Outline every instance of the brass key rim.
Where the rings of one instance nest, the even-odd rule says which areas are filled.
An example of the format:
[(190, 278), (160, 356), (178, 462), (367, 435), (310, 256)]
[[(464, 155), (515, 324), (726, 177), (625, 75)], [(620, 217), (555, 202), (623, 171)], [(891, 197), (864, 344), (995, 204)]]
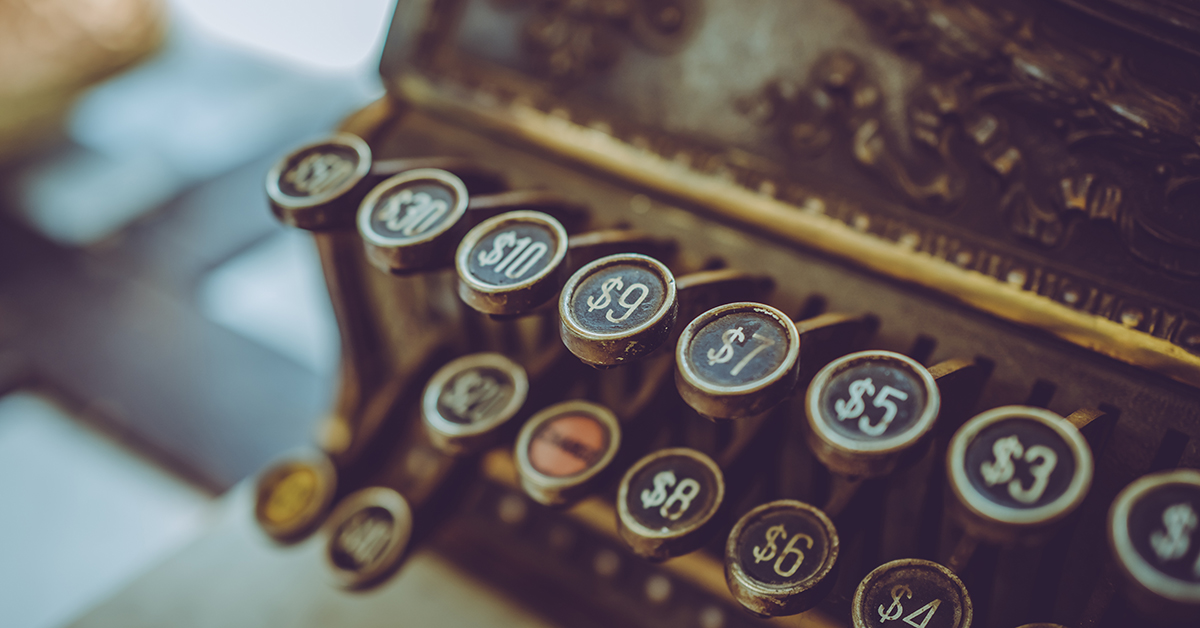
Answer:
[[(324, 530), (326, 540), (324, 552), (325, 561), (332, 573), (336, 584), (347, 589), (365, 587), (374, 583), (391, 572), (406, 549), (412, 533), (412, 511), (406, 499), (393, 489), (375, 486), (358, 490), (344, 498), (329, 517)], [(392, 517), (389, 539), (381, 554), (362, 570), (345, 569), (335, 563), (332, 555), (333, 545), (339, 528), (350, 517), (360, 511), (373, 507), (382, 508)]]
[[(545, 213), (529, 210), (516, 210), (495, 216), (484, 221), (472, 228), (459, 244), (455, 257), (456, 270), (460, 282), (474, 292), (485, 296), (499, 296), (532, 288), (561, 269), (567, 254), (568, 235), (560, 222)], [(469, 257), (481, 240), (495, 231), (498, 226), (509, 222), (523, 222), (536, 224), (548, 228), (557, 240), (555, 253), (543, 268), (529, 277), (518, 282), (502, 285), (485, 283), (477, 279), (470, 271)]]
[(870, 628), (881, 623), (868, 620), (873, 609), (866, 609), (866, 598), (872, 586), (890, 572), (899, 569), (917, 570), (929, 572), (936, 578), (941, 579), (951, 587), (958, 598), (961, 615), (958, 623), (952, 628), (970, 628), (973, 618), (973, 603), (963, 581), (948, 568), (936, 562), (920, 559), (909, 558), (890, 561), (872, 570), (857, 586), (852, 600), (852, 622), (855, 628)]
[[(490, 431), (511, 419), (522, 407), (528, 395), (529, 386), (527, 373), (523, 367), (500, 353), (475, 353), (455, 359), (441, 367), (428, 381), (422, 395), (422, 416), (428, 429), (434, 431), (440, 436), (453, 438), (476, 435)], [(449, 382), (456, 376), (470, 369), (492, 368), (507, 375), (513, 388), (512, 396), (500, 410), (485, 420), (473, 423), (457, 423), (444, 417), (438, 407), (441, 394)]]
[[(591, 341), (599, 341), (620, 339), (640, 333), (658, 324), (670, 313), (677, 301), (677, 294), (674, 276), (666, 265), (656, 259), (646, 255), (634, 253), (621, 253), (600, 258), (582, 267), (571, 276), (564, 286), (560, 298), (559, 311), (562, 325), (578, 338)], [(592, 332), (583, 327), (570, 306), (570, 301), (579, 285), (590, 276), (603, 269), (617, 265), (639, 266), (649, 269), (662, 280), (665, 287), (664, 301), (649, 320), (628, 329), (609, 333)]]
[[(348, 133), (337, 133), (331, 137), (306, 144), (291, 151), (274, 164), (268, 173), (266, 181), (266, 191), (271, 202), (286, 209), (306, 209), (326, 203), (341, 196), (352, 189), (369, 174), (372, 164), (372, 155), (369, 145), (358, 136)], [(356, 153), (358, 160), (353, 175), (333, 189), (322, 194), (300, 197), (293, 196), (283, 192), (279, 184), (286, 171), (291, 167), (297, 156), (321, 147), (331, 145), (341, 145), (349, 148)]]
[[(286, 543), (296, 540), (315, 529), (332, 503), (337, 488), (337, 474), (335, 468), (326, 455), (315, 453), (288, 456), (269, 465), (259, 476), (255, 484), (255, 499), (254, 512), (256, 520), (265, 533), (277, 541)], [(265, 512), (270, 509), (269, 500), (282, 481), (296, 473), (305, 471), (313, 474), (315, 483), (312, 497), (293, 515), (282, 521), (278, 521)]]
[[(1163, 573), (1150, 564), (1134, 547), (1128, 524), (1134, 506), (1140, 499), (1153, 490), (1172, 485), (1182, 485), (1200, 489), (1200, 471), (1189, 469), (1178, 469), (1146, 475), (1129, 484), (1118, 494), (1109, 511), (1108, 541), (1119, 568), (1128, 578), (1154, 595), (1176, 602), (1189, 605), (1200, 605), (1200, 583), (1189, 583)], [(1200, 534), (1196, 537), (1200, 543)]]
[[(587, 264), (570, 277), (560, 293), (559, 303), (560, 336), (563, 343), (572, 354), (589, 364), (599, 366), (612, 366), (636, 359), (658, 349), (668, 340), (676, 321), (679, 306), (675, 278), (667, 266), (653, 257), (634, 253), (621, 253), (603, 257)], [(663, 284), (663, 301), (647, 320), (626, 329), (605, 333), (588, 330), (577, 315), (573, 306), (577, 290), (596, 274), (614, 266), (634, 267), (648, 271)]]
[[(604, 406), (585, 400), (572, 400), (558, 403), (547, 407), (535, 414), (522, 426), (515, 445), (515, 457), (522, 486), (531, 497), (543, 504), (554, 505), (567, 501), (572, 491), (581, 490), (594, 478), (606, 469), (615, 457), (621, 443), (620, 425), (615, 414)], [(555, 419), (573, 414), (587, 416), (595, 420), (607, 430), (607, 443), (604, 451), (598, 459), (588, 467), (577, 473), (558, 477), (545, 474), (538, 470), (530, 459), (529, 450), (534, 437), (543, 425)]]
[[(618, 488), (617, 509), (620, 523), (638, 536), (656, 540), (669, 540), (683, 538), (695, 532), (709, 523), (719, 510), (723, 502), (725, 491), (724, 476), (719, 466), (708, 456), (694, 449), (683, 447), (676, 447), (659, 450), (646, 455), (629, 468), (624, 475)], [(710, 508), (688, 526), (670, 530), (652, 529), (640, 523), (630, 510), (627, 503), (631, 483), (644, 468), (660, 460), (671, 457), (684, 457), (699, 463), (709, 471), (715, 481), (716, 494)]]
[[(805, 610), (792, 608), (796, 597), (807, 592), (817, 590), (835, 569), (840, 549), (840, 541), (835, 524), (821, 509), (797, 500), (781, 499), (758, 505), (739, 518), (729, 533), (725, 547), (725, 572), (727, 583), (735, 598), (744, 606), (762, 614), (779, 615), (793, 614)], [(823, 530), (828, 547), (820, 565), (812, 575), (801, 581), (788, 584), (772, 584), (760, 581), (749, 575), (741, 565), (738, 547), (744, 531), (759, 520), (775, 512), (784, 510), (800, 511), (815, 520)], [(820, 600), (809, 600), (814, 606)]]
[[(1075, 510), (1085, 498), (1092, 481), (1094, 469), (1090, 447), (1078, 430), (1061, 416), (1047, 409), (1030, 406), (1011, 405), (999, 407), (980, 413), (965, 423), (952, 437), (947, 456), (947, 465), (951, 489), (958, 501), (972, 513), (986, 521), (1019, 527), (1047, 525), (1062, 519)], [(1063, 494), (1047, 504), (1034, 508), (1020, 509), (997, 504), (975, 489), (965, 467), (966, 449), (982, 430), (996, 423), (1013, 418), (1032, 420), (1051, 429), (1062, 439), (1075, 458), (1075, 472)]]
[[(747, 395), (767, 389), (779, 383), (797, 366), (800, 348), (799, 335), (793, 321), (781, 311), (769, 305), (753, 302), (738, 302), (718, 306), (699, 315), (686, 326), (681, 334), (676, 349), (677, 374), (688, 387), (697, 393), (712, 396), (730, 397)], [(740, 311), (748, 311), (764, 315), (773, 319), (784, 329), (789, 342), (789, 347), (781, 363), (759, 381), (738, 385), (721, 385), (706, 380), (693, 368), (687, 354), (697, 333), (713, 322), (730, 313)]]
[[(940, 393), (934, 378), (923, 365), (909, 357), (895, 352), (879, 350), (870, 350), (848, 354), (833, 361), (820, 370), (811, 382), (806, 392), (805, 405), (806, 422), (810, 430), (821, 439), (823, 444), (845, 455), (866, 455), (874, 457), (898, 454), (917, 443), (932, 430), (940, 410)], [(908, 429), (888, 437), (876, 440), (856, 440), (836, 432), (822, 418), (821, 395), (834, 377), (861, 364), (885, 362), (900, 366), (920, 381), (925, 391), (926, 405), (917, 419)]]
[[(433, 241), (449, 231), (460, 222), (466, 212), (469, 201), (469, 196), (465, 185), (459, 177), (448, 171), (432, 168), (419, 168), (394, 175), (373, 187), (360, 204), (357, 215), (357, 225), (360, 235), (368, 244), (383, 248), (398, 248), (419, 245)], [(386, 236), (377, 232), (372, 226), (373, 216), (381, 199), (387, 194), (399, 187), (427, 180), (453, 189), (455, 196), (455, 202), (448, 216), (434, 229), (424, 234), (409, 237)]]

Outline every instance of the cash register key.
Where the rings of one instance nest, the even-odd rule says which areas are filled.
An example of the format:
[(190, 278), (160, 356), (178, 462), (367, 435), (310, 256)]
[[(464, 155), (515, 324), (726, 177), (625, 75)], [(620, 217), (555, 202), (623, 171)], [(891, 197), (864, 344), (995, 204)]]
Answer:
[(354, 210), (359, 198), (346, 195), (368, 177), (372, 166), (371, 148), (360, 137), (346, 133), (340, 133), (328, 139), (308, 144), (296, 149), (277, 162), (267, 175), (266, 188), (272, 210), (281, 222), (311, 231), (320, 231), (352, 226)]
[(839, 538), (832, 521), (819, 509), (805, 503), (793, 500), (778, 500), (758, 506), (747, 513), (732, 527), (725, 549), (725, 572), (727, 584), (736, 600), (753, 613), (766, 617), (792, 615), (811, 609), (823, 600), (836, 580), (835, 570), (839, 551)]
[(357, 213), (357, 225), (368, 257), (378, 268), (399, 270), (425, 268), (440, 259), (449, 260), (456, 242), (463, 233), (459, 228), (468, 206), (468, 191), (462, 180), (448, 171), (422, 167), (392, 176), (373, 188), (362, 201)]
[(697, 317), (683, 330), (676, 348), (676, 384), (681, 397), (700, 414), (713, 418), (731, 419), (755, 416), (772, 408), (789, 395), (797, 380), (800, 343), (795, 324), (778, 309), (760, 303), (740, 302), (715, 307)]
[(522, 210), (504, 213), (484, 221), (470, 230), (459, 245), (455, 259), (458, 276), (458, 292), (463, 301), (480, 312), (497, 315), (515, 315), (525, 313), (547, 302), (557, 294), (565, 278), (568, 239), (564, 227), (551, 216), (540, 212)]
[(1109, 512), (1108, 541), (1123, 583), (1122, 591), (1138, 609), (1150, 616), (1168, 622), (1200, 618), (1200, 470), (1182, 469), (1146, 475), (1130, 484), (1115, 499)]
[(1093, 459), (1086, 441), (1074, 426), (1058, 414), (1042, 408), (1023, 406), (1005, 406), (983, 412), (965, 423), (952, 437), (947, 454), (948, 479), (958, 507), (953, 510), (964, 524), (968, 536), (999, 543), (1042, 541), (1052, 526), (1075, 510), (1086, 496), (1093, 477)]
[(331, 515), (326, 526), (326, 560), (338, 585), (350, 589), (366, 587), (379, 582), (395, 569), (408, 544), (412, 529), (412, 512), (405, 498), (392, 489), (383, 487), (368, 487), (351, 494), (342, 500)]
[(512, 418), (522, 407), (527, 397), (529, 384), (525, 369), (510, 359), (498, 353), (477, 353), (458, 358), (446, 364), (431, 377), (424, 390), (422, 398), (422, 415), (423, 423), (432, 443), (441, 450), (452, 455), (472, 453), (490, 445), (499, 428)]
[(637, 359), (657, 349), (669, 338), (678, 312), (677, 294), (674, 276), (664, 264), (646, 255), (628, 253), (607, 256), (587, 264), (570, 277), (562, 291), (559, 302), (562, 341), (568, 349), (585, 363), (595, 366), (613, 366)]
[(907, 626), (923, 628), (969, 628), (972, 622), (973, 606), (967, 590), (960, 579), (946, 567), (930, 561), (915, 559), (900, 559), (885, 564), (873, 570), (857, 585), (852, 604), (852, 621), (854, 628), (889, 628)]
[(706, 455), (690, 448), (671, 448), (657, 451), (642, 458), (626, 472), (619, 486), (617, 501), (619, 535), (635, 553), (647, 559), (659, 561), (687, 553), (701, 546), (711, 537), (725, 493), (724, 478), (720, 467)]
[(262, 529), (270, 536), (279, 542), (292, 542), (304, 537), (317, 526), (331, 504), (337, 485), (335, 468), (328, 458), (318, 453), (311, 456), (284, 459), (273, 464), (260, 474), (256, 483), (255, 517)]
[(862, 351), (838, 358), (819, 371), (808, 387), (805, 401), (807, 442), (820, 461), (833, 472), (850, 477), (879, 477), (893, 471), (903, 452), (920, 442), (932, 429), (939, 412), (940, 395), (932, 375), (921, 364), (903, 355), (887, 351)]
[(527, 494), (540, 503), (547, 505), (562, 505), (574, 500), (588, 492), (615, 456), (620, 446), (620, 427), (615, 415), (605, 407), (587, 401), (575, 400), (559, 403), (541, 410), (527, 421), (520, 431), (516, 444), (515, 455), (521, 485)]

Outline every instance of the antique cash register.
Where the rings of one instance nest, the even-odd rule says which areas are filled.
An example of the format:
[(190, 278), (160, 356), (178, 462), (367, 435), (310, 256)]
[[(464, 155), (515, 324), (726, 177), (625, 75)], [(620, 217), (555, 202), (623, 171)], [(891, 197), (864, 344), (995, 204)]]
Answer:
[(246, 205), (313, 235), (341, 332), (339, 391), (311, 451), (283, 458), (230, 498), (232, 511), (213, 533), (83, 619), (79, 625), (314, 626), (483, 625), (930, 628), (1200, 626), (1200, 13), (1188, 3), (1165, 0), (399, 0), (380, 65), (388, 96), (348, 118), (341, 128), (284, 156), (266, 176), (266, 201)]

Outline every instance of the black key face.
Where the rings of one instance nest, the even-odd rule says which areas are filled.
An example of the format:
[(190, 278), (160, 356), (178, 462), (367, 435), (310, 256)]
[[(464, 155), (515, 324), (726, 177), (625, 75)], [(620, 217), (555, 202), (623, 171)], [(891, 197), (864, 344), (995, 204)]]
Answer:
[(470, 425), (491, 420), (497, 417), (508, 405), (515, 393), (514, 383), (509, 374), (499, 369), (487, 367), (473, 367), (456, 374), (447, 381), (438, 396), (437, 409), (440, 416), (453, 423), (464, 425)]
[(1172, 483), (1151, 488), (1131, 505), (1128, 523), (1128, 530), (1133, 546), (1142, 559), (1162, 574), (1192, 584), (1200, 584), (1200, 486)]
[(1033, 509), (1050, 504), (1066, 493), (1077, 471), (1078, 463), (1069, 444), (1051, 428), (1033, 419), (1015, 417), (995, 422), (982, 429), (966, 447), (965, 468), (972, 487), (991, 502), (1005, 507), (1017, 509)]
[(337, 528), (330, 540), (328, 549), (331, 562), (339, 568), (351, 572), (361, 572), (374, 568), (386, 554), (393, 541), (395, 519), (387, 509), (377, 506), (369, 506), (354, 512)]
[(758, 383), (766, 379), (782, 365), (788, 355), (789, 339), (788, 331), (779, 321), (765, 313), (748, 310), (731, 312), (712, 321), (696, 332), (688, 351), (688, 357), (693, 368), (699, 376), (713, 384), (721, 386), (738, 386)]
[(460, 201), (456, 190), (444, 182), (430, 179), (418, 179), (397, 185), (389, 189), (376, 200), (371, 212), (370, 227), (375, 234), (401, 244), (406, 240), (417, 241), (447, 230), (458, 220), (458, 214), (454, 211)]
[(925, 628), (957, 628), (964, 624), (964, 606), (969, 606), (969, 602), (963, 599), (965, 591), (945, 573), (931, 566), (909, 563), (904, 566), (886, 570), (881, 573), (873, 572), (866, 590), (862, 592), (860, 607), (856, 609), (856, 615), (862, 618), (867, 626), (883, 628), (911, 626)]
[(292, 155), (278, 182), (279, 190), (286, 195), (295, 198), (322, 197), (332, 192), (350, 181), (359, 167), (359, 154), (350, 146), (334, 143), (329, 143), (312, 147)]
[(512, 221), (500, 224), (491, 232), (483, 236), (469, 254), (468, 271), (474, 279), (483, 284), (494, 286), (507, 286), (519, 284), (542, 274), (555, 257), (560, 247), (566, 244), (559, 241), (551, 227), (540, 223)]
[(806, 511), (788, 508), (770, 511), (744, 528), (738, 541), (737, 550), (738, 561), (747, 575), (760, 582), (771, 585), (795, 585), (813, 577), (824, 564), (830, 549), (830, 541), (821, 522)]
[(642, 468), (630, 481), (626, 505), (629, 512), (638, 523), (651, 530), (664, 532), (690, 530), (712, 515), (717, 506), (718, 483), (722, 480), (715, 477), (707, 466), (690, 456), (673, 455), (660, 458)]
[(635, 328), (651, 320), (663, 305), (667, 292), (667, 286), (663, 278), (646, 267), (629, 264), (619, 264), (602, 268), (579, 283), (573, 296), (571, 306), (576, 321), (587, 331), (600, 334), (616, 333)]
[(852, 439), (862, 441), (880, 440), (901, 434), (915, 425), (921, 416), (927, 402), (924, 384), (912, 372), (889, 361), (859, 363), (834, 376), (821, 393), (821, 420), (839, 434)]

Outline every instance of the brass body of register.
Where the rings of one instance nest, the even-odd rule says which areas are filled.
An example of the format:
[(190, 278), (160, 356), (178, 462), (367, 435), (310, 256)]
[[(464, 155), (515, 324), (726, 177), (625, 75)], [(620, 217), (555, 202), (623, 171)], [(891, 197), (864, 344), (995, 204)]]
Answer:
[[(266, 177), (271, 210), (285, 224), (312, 232), (341, 330), (340, 390), (311, 453), (281, 460), (230, 500), (233, 511), (217, 531), (84, 619), (81, 625), (153, 625), (179, 617), (197, 625), (374, 625), (751, 626), (918, 628), (1200, 626), (1200, 86), (1200, 15), (1185, 3), (1147, 0), (971, 2), (960, 0), (400, 0), (382, 57), (386, 97), (350, 117), (336, 134), (291, 152)], [(470, 610), (485, 595), (503, 610)]]

